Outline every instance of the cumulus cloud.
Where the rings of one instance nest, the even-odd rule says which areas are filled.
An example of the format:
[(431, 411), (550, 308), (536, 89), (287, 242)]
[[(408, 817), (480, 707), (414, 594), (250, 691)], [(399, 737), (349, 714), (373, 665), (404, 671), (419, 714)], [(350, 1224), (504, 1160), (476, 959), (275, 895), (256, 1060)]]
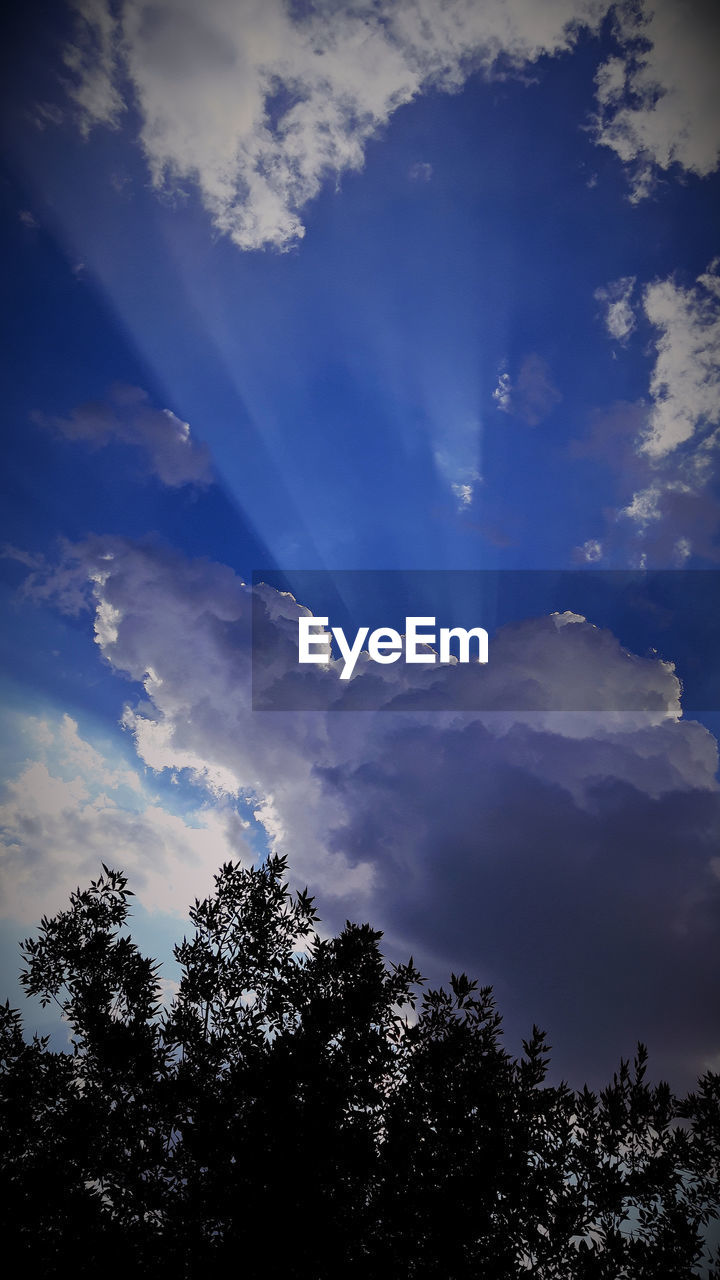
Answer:
[[(117, 539), (96, 539), (76, 547), (54, 574), (33, 577), (32, 590), (43, 599), (71, 599), (70, 579), (88, 582), (98, 648), (114, 670), (138, 684), (123, 717), (142, 761), (152, 769), (188, 769), (221, 804), (239, 793), (254, 796), (254, 811), (273, 845), (290, 856), (293, 877), (314, 887), (330, 927), (359, 914), (383, 928), (394, 955), (412, 951), (435, 977), (460, 964), (498, 987), (504, 1005), (522, 1021), (539, 1017), (550, 1027), (563, 1069), (604, 1071), (627, 1045), (618, 1035), (645, 1036), (665, 1070), (694, 1070), (701, 1056), (718, 1050), (707, 1010), (720, 885), (710, 866), (720, 832), (716, 742), (701, 725), (682, 719), (679, 684), (670, 664), (626, 654), (614, 638), (571, 612), (526, 622), (510, 634), (506, 669), (551, 689), (571, 682), (600, 691), (615, 709), (639, 681), (655, 691), (654, 708), (645, 712), (402, 713), (252, 712), (249, 663), (250, 591), (228, 567)], [(283, 646), (303, 605), (268, 589), (264, 600), (279, 639), (267, 649), (269, 666), (282, 673)]]
[(720, 824), (718, 796), (691, 747), (684, 786), (676, 787), (664, 770), (675, 755), (671, 731), (617, 737), (589, 733), (580, 741), (517, 726), (499, 742), (486, 724), (478, 722), (428, 730), (414, 724), (398, 725), (368, 765), (330, 773), (327, 788), (343, 795), (347, 818), (333, 837), (339, 847), (361, 850), (373, 844), (379, 849), (378, 898), (382, 895), (384, 919), (417, 955), (431, 951), (441, 970), (454, 961), (495, 984), (503, 1008), (527, 1017), (531, 1008), (549, 1029), (560, 1071), (597, 1078), (611, 1065), (621, 1042), (630, 1050), (638, 1034), (649, 1043), (656, 1069), (687, 1077), (693, 1063), (706, 1063), (716, 1042), (712, 959), (720, 899), (710, 863)]
[(141, 118), (140, 138), (155, 186), (188, 180), (196, 183), (215, 226), (243, 249), (289, 246), (304, 234), (300, 213), (325, 180), (362, 167), (365, 146), (396, 110), (430, 87), (456, 91), (472, 70), (503, 74), (572, 47), (582, 23), (596, 28), (607, 4), (599, 0), (556, 0), (540, 7), (523, 0), (452, 0), (442, 5), (416, 0), (377, 4), (372, 0), (295, 6), (280, 0), (208, 0), (202, 7), (189, 0), (126, 0), (120, 8), (105, 0), (73, 0), (78, 19), (77, 36), (64, 53), (70, 92), (85, 131), (96, 124), (116, 125), (126, 108), (125, 87), (129, 86)]
[[(605, 0), (555, 0), (542, 6), (526, 0), (448, 0), (441, 5), (426, 1), (325, 0), (314, 6), (293, 5), (287, 0), (209, 0), (201, 7), (189, 0), (124, 0), (69, 0), (76, 15), (76, 34), (64, 51), (66, 88), (85, 134), (95, 125), (118, 126), (132, 104), (140, 115), (140, 139), (155, 187), (194, 183), (216, 228), (243, 249), (288, 248), (304, 235), (302, 211), (326, 181), (363, 167), (365, 148), (398, 108), (430, 89), (457, 91), (473, 71), (500, 78), (572, 48), (581, 31), (597, 32), (605, 14), (614, 12), (617, 52), (602, 64), (597, 75), (594, 140), (614, 150), (629, 169), (634, 200), (648, 192), (655, 172), (674, 164), (703, 176), (716, 168), (720, 138), (720, 100), (715, 63), (719, 18), (713, 0), (658, 0), (612, 6)], [(426, 177), (425, 165), (417, 165), (415, 177)]]
[(720, 12), (714, 0), (651, 0), (638, 4), (622, 3), (613, 9), (619, 53), (605, 60), (597, 74), (595, 138), (597, 142), (614, 150), (629, 170), (633, 200), (638, 201), (652, 189), (658, 170), (667, 171), (674, 165), (702, 177), (716, 170), (720, 156), (720, 79), (717, 73), (717, 54), (720, 43)]
[(116, 386), (111, 391), (108, 400), (81, 404), (66, 418), (38, 413), (33, 415), (35, 422), (74, 442), (82, 442), (97, 450), (114, 441), (137, 447), (145, 456), (148, 468), (164, 485), (178, 487), (188, 484), (207, 485), (212, 477), (209, 449), (192, 438), (189, 424), (180, 420), (171, 410), (152, 408), (146, 393), (138, 387)]
[(603, 305), (605, 325), (610, 336), (622, 343), (627, 339), (635, 327), (636, 322), (631, 300), (636, 277), (624, 277), (596, 290), (594, 297)]
[(17, 776), (6, 784), (0, 805), (0, 898), (3, 916), (33, 924), (40, 915), (64, 907), (70, 889), (96, 876), (102, 861), (127, 871), (140, 901), (148, 910), (173, 911), (183, 915), (202, 884), (207, 890), (220, 863), (237, 857), (249, 863), (253, 856), (244, 834), (248, 824), (230, 806), (201, 807), (182, 817), (168, 811), (137, 772), (103, 754), (79, 733), (77, 722), (67, 715), (60, 718), (15, 717), (11, 734), (26, 740), (28, 755)]

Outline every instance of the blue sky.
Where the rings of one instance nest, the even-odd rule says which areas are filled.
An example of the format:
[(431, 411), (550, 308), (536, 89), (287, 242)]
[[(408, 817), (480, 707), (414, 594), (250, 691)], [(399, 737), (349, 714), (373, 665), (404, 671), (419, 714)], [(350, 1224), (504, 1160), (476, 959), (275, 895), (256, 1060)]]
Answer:
[[(684, 1080), (720, 1054), (710, 975), (719, 919), (717, 716), (709, 706), (688, 714), (659, 657), (683, 662), (682, 616), (650, 637), (660, 712), (646, 723), (618, 716), (620, 649), (594, 650), (593, 617), (574, 625), (578, 679), (608, 688), (608, 715), (576, 722), (291, 713), (282, 728), (248, 709), (247, 608), (242, 586), (254, 570), (717, 569), (720, 336), (717, 15), (705, 2), (640, 4), (638, 11), (582, 0), (493, 3), (206, 3), (86, 0), (76, 5), (14, 5), (4, 19), (2, 220), (4, 267), (3, 669), (6, 708), (3, 890), (7, 947), (108, 854), (134, 875), (145, 936), (166, 953), (172, 926), (224, 856), (257, 857), (269, 846), (289, 853), (292, 877), (316, 890), (328, 928), (357, 915), (384, 929), (393, 956), (412, 951), (434, 978), (459, 967), (497, 985), (511, 1034), (543, 1021), (567, 1075), (601, 1075), (643, 1035), (662, 1070)], [(540, 681), (561, 679), (548, 620), (528, 623)], [(658, 971), (676, 1001), (658, 996)]]

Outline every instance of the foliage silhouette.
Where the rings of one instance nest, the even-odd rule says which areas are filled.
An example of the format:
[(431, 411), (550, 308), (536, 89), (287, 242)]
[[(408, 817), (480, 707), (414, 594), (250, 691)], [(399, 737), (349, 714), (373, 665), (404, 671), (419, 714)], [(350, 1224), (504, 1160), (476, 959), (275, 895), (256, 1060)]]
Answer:
[(501, 1022), (490, 989), (452, 974), (448, 990), (427, 990), (415, 1006), (422, 980), (413, 965), (386, 965), (379, 949), (380, 933), (349, 923), (336, 938), (318, 937), (312, 897), (286, 888), (284, 860), (274, 856), (256, 870), (229, 863), (218, 872), (214, 894), (190, 910), (194, 933), (174, 949), (183, 976), (170, 1010), (161, 1009), (157, 968), (124, 933), (131, 895), (124, 875), (104, 867), (102, 876), (23, 944), (25, 992), (58, 1005), (73, 1034), (68, 1052), (53, 1052), (47, 1039), (24, 1040), (18, 1012), (0, 1008), (3, 1241), (18, 1250), (32, 1276), (119, 1274), (196, 1277), (231, 1267), (250, 1280), (274, 1275), (303, 1280), (386, 1276), (447, 1280), (539, 1277), (545, 1280), (679, 1280), (698, 1275), (719, 1277), (718, 1261), (703, 1260), (705, 1231), (719, 1207), (720, 1077), (709, 1072), (684, 1101), (647, 1081), (644, 1047), (600, 1095), (547, 1084), (547, 1043), (536, 1027), (517, 1060), (502, 1047)]

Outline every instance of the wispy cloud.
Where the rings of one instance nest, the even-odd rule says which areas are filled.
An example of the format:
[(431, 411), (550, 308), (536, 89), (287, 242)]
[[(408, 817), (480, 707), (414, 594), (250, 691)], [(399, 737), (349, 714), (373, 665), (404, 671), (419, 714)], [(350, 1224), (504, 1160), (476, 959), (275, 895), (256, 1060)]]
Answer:
[(593, 538), (585, 541), (580, 547), (576, 548), (575, 559), (587, 564), (596, 564), (603, 558), (603, 544), (599, 539)]
[(620, 342), (625, 342), (635, 328), (636, 320), (632, 300), (636, 277), (624, 277), (596, 290), (594, 298), (602, 304), (604, 313), (604, 320), (607, 330), (611, 337)]
[(512, 405), (512, 386), (509, 374), (506, 369), (502, 369), (499, 373), (498, 378), (498, 382), (492, 394), (494, 400), (497, 408), (502, 411), (510, 413)]
[(56, 432), (67, 440), (85, 443), (93, 448), (101, 448), (114, 441), (137, 447), (145, 457), (148, 470), (167, 486), (176, 487), (188, 484), (205, 485), (211, 482), (212, 476), (209, 449), (192, 438), (189, 426), (168, 409), (156, 409), (150, 405), (147, 394), (139, 388), (117, 385), (111, 391), (107, 401), (86, 402), (73, 410), (68, 418), (37, 413), (32, 416), (37, 424)]

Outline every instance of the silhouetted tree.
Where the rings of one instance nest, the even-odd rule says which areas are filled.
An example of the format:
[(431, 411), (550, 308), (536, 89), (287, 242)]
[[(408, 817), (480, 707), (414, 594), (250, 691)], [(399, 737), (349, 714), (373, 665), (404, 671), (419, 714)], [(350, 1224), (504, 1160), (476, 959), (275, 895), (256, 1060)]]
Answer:
[(427, 990), (415, 1007), (422, 980), (413, 965), (386, 965), (379, 949), (380, 933), (351, 923), (335, 939), (318, 937), (312, 897), (287, 892), (284, 861), (275, 856), (255, 870), (228, 863), (218, 874), (214, 894), (190, 910), (194, 933), (174, 949), (183, 975), (170, 1010), (161, 1009), (157, 968), (124, 933), (131, 895), (124, 876), (110, 869), (23, 944), (25, 991), (58, 1005), (73, 1037), (68, 1052), (53, 1052), (47, 1038), (26, 1043), (17, 1011), (0, 1009), (3, 1241), (18, 1248), (30, 1276), (119, 1274), (196, 1277), (230, 1269), (251, 1280), (274, 1275), (305, 1280), (391, 1276), (446, 1280), (540, 1277), (544, 1280), (674, 1280), (720, 1275), (702, 1255), (705, 1231), (719, 1207), (720, 1077), (709, 1072), (684, 1101), (647, 1082), (644, 1047), (600, 1095), (548, 1084), (546, 1039), (536, 1028), (516, 1060), (503, 1049), (500, 1018), (490, 990), (454, 974), (447, 990)]

